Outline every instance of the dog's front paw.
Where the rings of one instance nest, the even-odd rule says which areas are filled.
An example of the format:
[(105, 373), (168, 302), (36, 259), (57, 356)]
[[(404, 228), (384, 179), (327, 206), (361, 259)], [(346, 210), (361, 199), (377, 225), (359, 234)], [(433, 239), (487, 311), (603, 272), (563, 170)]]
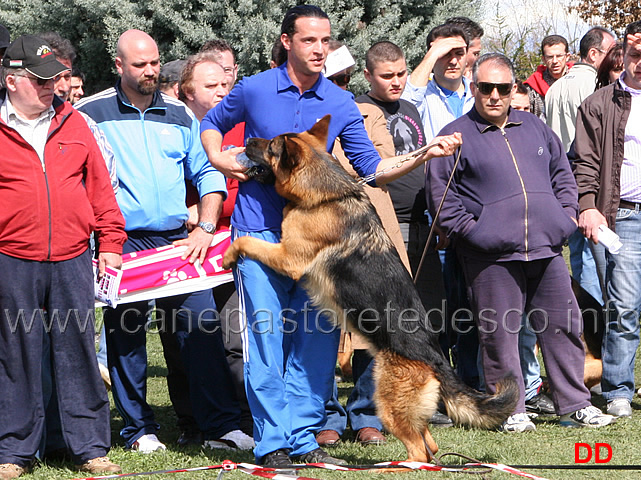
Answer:
[(239, 254), (238, 249), (232, 244), (225, 252), (223, 258), (222, 266), (226, 269), (230, 269), (235, 266), (238, 260)]

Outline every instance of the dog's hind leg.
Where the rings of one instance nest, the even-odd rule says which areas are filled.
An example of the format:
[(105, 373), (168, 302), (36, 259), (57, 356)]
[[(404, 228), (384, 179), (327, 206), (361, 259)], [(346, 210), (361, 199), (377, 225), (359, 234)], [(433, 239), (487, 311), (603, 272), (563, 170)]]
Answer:
[(429, 460), (433, 459), (435, 454), (438, 450), (438, 446), (432, 436), (428, 426), (426, 426), (423, 432), (422, 439), (423, 437), (423, 444), (427, 452), (427, 456)]
[(408, 461), (429, 462), (438, 448), (427, 427), (429, 419), (436, 410), (439, 396), (439, 383), (436, 379), (431, 368), (426, 364), (416, 361), (412, 361), (390, 352), (377, 352), (376, 357), (375, 371), (376, 387), (375, 399), (377, 408), (377, 414), (387, 430), (401, 440), (407, 449)]

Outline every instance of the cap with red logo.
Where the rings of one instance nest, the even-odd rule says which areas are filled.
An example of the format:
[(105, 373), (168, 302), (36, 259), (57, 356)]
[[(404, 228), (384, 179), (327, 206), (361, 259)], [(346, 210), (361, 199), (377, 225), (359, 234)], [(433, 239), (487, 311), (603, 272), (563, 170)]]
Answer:
[(37, 77), (43, 79), (51, 79), (70, 68), (57, 61), (55, 55), (47, 42), (38, 37), (31, 35), (23, 35), (16, 39), (7, 49), (2, 60), (2, 65), (6, 68), (22, 68)]

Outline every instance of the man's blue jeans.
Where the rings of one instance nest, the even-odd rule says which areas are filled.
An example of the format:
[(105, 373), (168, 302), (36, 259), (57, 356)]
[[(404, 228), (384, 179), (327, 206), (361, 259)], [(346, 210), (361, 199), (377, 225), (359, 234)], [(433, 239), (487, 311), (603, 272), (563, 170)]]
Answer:
[(521, 371), (524, 379), (525, 389), (525, 400), (527, 401), (536, 396), (542, 384), (540, 369), (540, 365), (535, 354), (535, 346), (537, 341), (537, 337), (524, 314), (521, 321), (521, 329), (519, 333), (519, 352)]
[(373, 399), (375, 388), (373, 373), (374, 359), (367, 350), (357, 349), (354, 353), (352, 361), (354, 383), (354, 387), (347, 401), (346, 409), (339, 403), (337, 386), (335, 381), (334, 384), (332, 397), (326, 404), (327, 421), (320, 430), (333, 430), (342, 435), (346, 429), (348, 418), (353, 431), (356, 432), (362, 428), (371, 427), (382, 430), (382, 425), (376, 414), (376, 409)]
[(623, 246), (617, 255), (607, 253), (606, 287), (609, 306), (606, 321), (606, 333), (602, 349), (603, 372), (602, 381), (603, 397), (608, 401), (618, 398), (632, 400), (634, 392), (634, 371), (636, 351), (639, 344), (639, 312), (641, 304), (641, 213), (638, 208), (634, 210), (619, 208), (616, 217), (616, 232), (620, 237)]
[(573, 278), (579, 282), (582, 288), (592, 295), (599, 303), (603, 304), (603, 298), (599, 276), (597, 271), (598, 267), (593, 254), (590, 243), (578, 228), (569, 238), (568, 242), (570, 250), (570, 261)]

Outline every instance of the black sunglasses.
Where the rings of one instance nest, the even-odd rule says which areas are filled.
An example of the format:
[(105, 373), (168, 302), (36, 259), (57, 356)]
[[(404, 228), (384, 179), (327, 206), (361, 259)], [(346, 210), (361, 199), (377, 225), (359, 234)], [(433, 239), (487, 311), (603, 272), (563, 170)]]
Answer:
[(14, 74), (17, 76), (23, 77), (33, 81), (34, 79), (40, 87), (44, 86), (50, 81), (54, 79), (45, 79), (30, 75), (28, 75)]
[(339, 86), (343, 87), (349, 84), (349, 83), (351, 79), (351, 74), (349, 73), (345, 73), (343, 74), (337, 75), (329, 77), (329, 81), (330, 80), (335, 83)]
[(512, 88), (513, 84), (511, 83), (497, 83), (483, 82), (479, 82), (475, 85), (482, 95), (490, 95), (496, 87), (498, 92), (500, 96), (505, 96), (509, 94)]

